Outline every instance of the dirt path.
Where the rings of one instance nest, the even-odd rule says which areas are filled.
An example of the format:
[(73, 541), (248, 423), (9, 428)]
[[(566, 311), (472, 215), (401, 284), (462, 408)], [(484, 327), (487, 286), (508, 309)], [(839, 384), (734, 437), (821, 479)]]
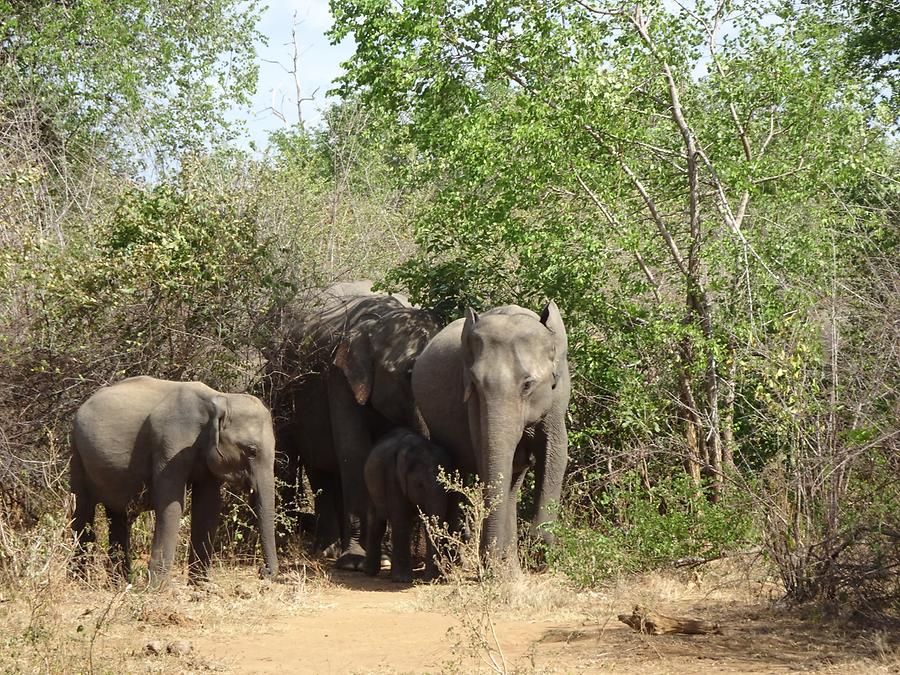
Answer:
[[(655, 673), (740, 672), (766, 673), (802, 670), (843, 673), (897, 672), (899, 662), (875, 658), (859, 657), (867, 649), (858, 636), (835, 633), (816, 623), (779, 615), (768, 602), (750, 602), (730, 585), (717, 589), (662, 577), (623, 584), (604, 593), (579, 594), (545, 577), (524, 578), (516, 588), (505, 590), (491, 611), (493, 629), (503, 653), (504, 665), (509, 672), (570, 673), (578, 672)], [(489, 626), (478, 622), (482, 605), (477, 594), (466, 601), (453, 589), (442, 586), (398, 587), (384, 578), (372, 579), (353, 573), (334, 573), (327, 585), (310, 588), (300, 606), (256, 598), (269, 608), (260, 619), (246, 622), (227, 620), (192, 637), (197, 656), (212, 656), (214, 665), (234, 673), (384, 673), (492, 672), (488, 657), (501, 664), (499, 653), (488, 648), (492, 638)], [(724, 634), (704, 636), (642, 636), (617, 621), (616, 614), (648, 601), (666, 610), (707, 618), (721, 623)]]
[[(215, 584), (201, 591), (178, 582), (166, 592), (90, 590), (66, 580), (37, 587), (34, 595), (0, 599), (0, 672), (186, 673), (465, 673), (496, 672), (488, 658), (511, 673), (738, 673), (809, 671), (834, 673), (900, 673), (900, 637), (895, 633), (846, 629), (780, 609), (769, 600), (766, 584), (737, 575), (678, 576), (655, 575), (621, 581), (597, 592), (577, 593), (560, 580), (538, 575), (487, 592), (476, 584), (396, 586), (385, 578), (371, 579), (355, 573), (322, 573), (321, 568), (296, 565), (283, 583), (260, 582), (249, 567), (222, 567), (213, 576)], [(634, 632), (615, 619), (638, 603), (664, 613), (698, 617), (720, 623), (722, 635), (684, 636), (646, 636)], [(180, 641), (191, 646), (187, 653), (168, 654), (166, 647)], [(502, 661), (493, 641), (494, 634), (503, 652)]]
[[(328, 595), (326, 604), (309, 614), (284, 617), (275, 624), (251, 634), (235, 625), (223, 645), (218, 636), (204, 636), (194, 642), (200, 653), (215, 651), (235, 673), (266, 673), (285, 672), (310, 673), (389, 672), (440, 672), (466, 660), (460, 647), (454, 647), (452, 633), (459, 625), (458, 619), (452, 615), (431, 611), (416, 610), (417, 597), (421, 591), (415, 588), (398, 588), (386, 581), (353, 584), (354, 589), (337, 585)], [(502, 619), (496, 626), (505, 653), (512, 659), (518, 659), (532, 643), (539, 639), (547, 628), (539, 623), (521, 623)]]
[[(439, 611), (441, 588), (421, 586), (397, 586), (384, 578), (372, 579), (354, 574), (335, 573), (330, 589), (316, 593), (317, 599), (307, 611), (285, 617), (252, 633), (238, 625), (226, 627), (229, 636), (223, 641), (220, 635), (204, 635), (193, 641), (199, 653), (215, 652), (230, 671), (240, 673), (295, 672), (299, 673), (436, 672), (454, 671), (462, 667), (465, 673), (488, 665), (472, 652), (471, 637), (463, 627), (464, 619), (459, 612)], [(552, 622), (497, 617), (494, 626), (505, 658), (510, 662), (519, 662), (552, 626)]]

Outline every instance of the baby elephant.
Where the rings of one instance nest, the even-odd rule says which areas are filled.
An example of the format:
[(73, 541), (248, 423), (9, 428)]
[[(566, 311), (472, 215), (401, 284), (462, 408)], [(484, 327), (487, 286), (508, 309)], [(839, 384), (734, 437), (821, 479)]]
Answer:
[[(458, 531), (460, 522), (458, 494), (447, 491), (438, 480), (439, 469), (451, 470), (451, 458), (448, 452), (419, 435), (406, 429), (397, 429), (385, 436), (373, 448), (365, 465), (364, 474), (370, 500), (367, 525), (365, 572), (371, 576), (377, 575), (380, 567), (382, 541), (388, 520), (392, 531), (391, 579), (396, 582), (412, 582), (411, 547), (411, 535), (420, 510), (426, 517), (436, 517), (449, 524), (451, 531)], [(429, 581), (438, 577), (434, 543), (428, 536), (425, 577)]]
[(271, 415), (259, 399), (245, 394), (222, 394), (199, 382), (173, 382), (143, 376), (130, 378), (96, 391), (75, 413), (69, 481), (76, 500), (73, 528), (81, 546), (94, 539), (93, 523), (96, 504), (103, 504), (109, 519), (109, 541), (111, 558), (126, 578), (130, 570), (130, 526), (135, 514), (153, 508), (156, 518), (149, 568), (151, 586), (157, 586), (168, 579), (173, 563), (187, 485), (192, 489), (189, 577), (193, 582), (206, 576), (221, 508), (220, 489), (222, 482), (253, 491), (267, 575), (278, 574), (274, 535), (274, 436)]

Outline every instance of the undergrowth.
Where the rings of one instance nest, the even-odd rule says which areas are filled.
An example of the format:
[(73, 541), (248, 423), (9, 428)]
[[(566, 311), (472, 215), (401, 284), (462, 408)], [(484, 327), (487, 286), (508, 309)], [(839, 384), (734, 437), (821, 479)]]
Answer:
[(638, 471), (627, 471), (603, 489), (597, 489), (604, 482), (601, 476), (589, 476), (574, 489), (553, 528), (557, 543), (546, 551), (551, 568), (562, 572), (582, 587), (592, 587), (611, 577), (661, 568), (684, 559), (713, 559), (746, 547), (758, 539), (752, 514), (742, 494), (728, 491), (719, 502), (712, 502), (692, 484), (688, 475), (676, 475), (661, 479), (647, 487)]

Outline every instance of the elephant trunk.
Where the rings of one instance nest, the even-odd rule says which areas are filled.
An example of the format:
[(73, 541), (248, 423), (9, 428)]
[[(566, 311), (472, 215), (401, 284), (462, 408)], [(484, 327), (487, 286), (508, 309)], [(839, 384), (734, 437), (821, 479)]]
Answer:
[(266, 567), (263, 574), (268, 577), (274, 577), (278, 572), (278, 563), (276, 550), (274, 524), (275, 502), (274, 475), (269, 474), (264, 476), (256, 476), (253, 487), (256, 498), (255, 505), (257, 520), (263, 552)]
[(480, 549), (482, 557), (486, 562), (503, 560), (510, 555), (515, 555), (515, 532), (510, 532), (510, 522), (514, 522), (516, 495), (511, 494), (511, 490), (514, 454), (521, 436), (521, 411), (514, 405), (481, 404), (479, 408), (480, 418), (481, 479), (485, 484), (486, 505), (489, 511), (483, 527)]

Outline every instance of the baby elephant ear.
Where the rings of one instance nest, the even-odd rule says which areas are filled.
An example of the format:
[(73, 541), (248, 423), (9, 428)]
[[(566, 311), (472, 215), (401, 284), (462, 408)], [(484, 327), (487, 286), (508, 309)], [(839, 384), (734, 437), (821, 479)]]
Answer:
[(369, 400), (373, 385), (375, 364), (373, 348), (367, 332), (363, 329), (357, 329), (351, 336), (340, 344), (335, 355), (334, 364), (342, 371), (348, 382), (358, 404), (363, 405)]
[(408, 448), (404, 447), (399, 449), (396, 455), (395, 470), (400, 489), (404, 497), (409, 497), (408, 478), (412, 469), (412, 459)]

